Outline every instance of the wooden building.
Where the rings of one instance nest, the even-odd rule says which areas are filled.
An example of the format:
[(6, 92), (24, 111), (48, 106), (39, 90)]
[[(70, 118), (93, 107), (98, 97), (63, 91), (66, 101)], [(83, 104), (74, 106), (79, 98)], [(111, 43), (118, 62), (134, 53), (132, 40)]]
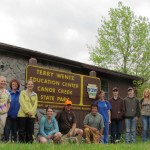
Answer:
[[(87, 64), (55, 56), (39, 52), (32, 50), (14, 46), (2, 43), (0, 43), (0, 74), (6, 76), (7, 80), (8, 83), (11, 79), (16, 78), (20, 80), (21, 84), (21, 88), (23, 89), (25, 84), (25, 70), (27, 66), (30, 62), (30, 58), (35, 58), (35, 62), (37, 59), (36, 65), (43, 67), (49, 68), (55, 70), (59, 70), (65, 72), (79, 74), (89, 76), (89, 75), (91, 71), (95, 71), (96, 73), (96, 77), (100, 78), (99, 89), (103, 89), (106, 93), (106, 99), (110, 98), (112, 95), (112, 88), (117, 86), (119, 88), (119, 92), (121, 97), (125, 97), (127, 94), (127, 88), (130, 86), (134, 86), (133, 83), (134, 80), (142, 80), (139, 77), (122, 73), (115, 71), (106, 69), (92, 65)], [(78, 117), (78, 126), (81, 127), (84, 116), (86, 115), (88, 111), (76, 110), (75, 109), (76, 114)]]

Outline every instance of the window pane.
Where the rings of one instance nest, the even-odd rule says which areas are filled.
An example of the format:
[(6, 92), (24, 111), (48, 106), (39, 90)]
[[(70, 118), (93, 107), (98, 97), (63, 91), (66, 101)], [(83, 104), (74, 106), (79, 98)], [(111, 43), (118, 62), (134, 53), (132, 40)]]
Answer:
[(109, 96), (108, 89), (108, 80), (102, 79), (101, 80), (101, 90), (105, 91), (105, 99), (108, 100), (108, 94)]

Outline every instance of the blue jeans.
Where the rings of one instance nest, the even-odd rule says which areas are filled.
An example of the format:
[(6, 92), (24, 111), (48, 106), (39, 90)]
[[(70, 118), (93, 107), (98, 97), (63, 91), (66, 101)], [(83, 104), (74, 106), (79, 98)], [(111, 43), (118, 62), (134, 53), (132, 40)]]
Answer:
[[(8, 141), (10, 140), (16, 142), (17, 142), (17, 138), (18, 124), (18, 120), (16, 117), (15, 119), (7, 117), (5, 126), (4, 131), (5, 141), (9, 142)], [(11, 135), (11, 140), (10, 137), (10, 133)]]
[(111, 143), (113, 143), (117, 140), (120, 140), (122, 129), (122, 120), (121, 119), (119, 120), (111, 120), (111, 127), (110, 125), (111, 129)]
[(104, 122), (104, 132), (103, 141), (104, 143), (108, 143), (108, 139), (109, 129), (109, 123)]
[(150, 130), (149, 132), (150, 128), (150, 116), (142, 116), (142, 123), (143, 127), (142, 136), (142, 140), (143, 142), (147, 141), (147, 132), (148, 134), (148, 140), (150, 140)]
[[(127, 118), (125, 119), (126, 131), (125, 139), (126, 143), (135, 143), (136, 139), (136, 117), (132, 117), (134, 118)], [(131, 137), (131, 141), (130, 139)]]

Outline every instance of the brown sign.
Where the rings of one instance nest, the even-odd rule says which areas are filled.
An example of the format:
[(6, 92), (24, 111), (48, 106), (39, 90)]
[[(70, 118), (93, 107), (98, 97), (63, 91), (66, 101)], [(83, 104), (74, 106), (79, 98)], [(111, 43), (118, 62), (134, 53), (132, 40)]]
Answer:
[(99, 78), (87, 76), (76, 74), (65, 72), (53, 70), (47, 68), (36, 66), (28, 66), (26, 69), (26, 81), (31, 79), (34, 83), (34, 90), (38, 95), (38, 107), (41, 108), (49, 106), (47, 105), (52, 105), (52, 107), (57, 108), (62, 108), (64, 105), (64, 101), (69, 98), (72, 101), (74, 110), (75, 109), (84, 110), (89, 110), (89, 107), (93, 101), (94, 98), (95, 100), (96, 93), (99, 89), (100, 85), (100, 80)]

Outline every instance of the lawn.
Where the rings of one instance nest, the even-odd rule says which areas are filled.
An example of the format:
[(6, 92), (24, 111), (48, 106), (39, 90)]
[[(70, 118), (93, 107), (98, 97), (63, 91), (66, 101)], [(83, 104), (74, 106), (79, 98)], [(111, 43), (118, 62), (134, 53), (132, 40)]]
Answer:
[(93, 144), (63, 144), (59, 145), (53, 144), (41, 144), (37, 143), (31, 144), (21, 144), (1, 143), (0, 146), (0, 150), (2, 149), (9, 150), (97, 150), (101, 149), (106, 150), (150, 150), (150, 142), (144, 143), (140, 142), (142, 143), (130, 144), (105, 144), (107, 145), (101, 144), (97, 144), (99, 145)]
[(117, 144), (87, 144), (83, 143), (85, 142), (84, 140), (82, 144), (73, 143), (59, 144), (48, 143), (46, 144), (41, 144), (36, 142), (32, 144), (28, 144), (12, 143), (0, 143), (0, 150), (34, 150), (150, 150), (150, 141), (148, 142), (143, 143), (140, 136), (137, 136), (136, 141), (138, 141), (134, 144), (125, 144), (124, 138), (121, 138), (121, 143)]

